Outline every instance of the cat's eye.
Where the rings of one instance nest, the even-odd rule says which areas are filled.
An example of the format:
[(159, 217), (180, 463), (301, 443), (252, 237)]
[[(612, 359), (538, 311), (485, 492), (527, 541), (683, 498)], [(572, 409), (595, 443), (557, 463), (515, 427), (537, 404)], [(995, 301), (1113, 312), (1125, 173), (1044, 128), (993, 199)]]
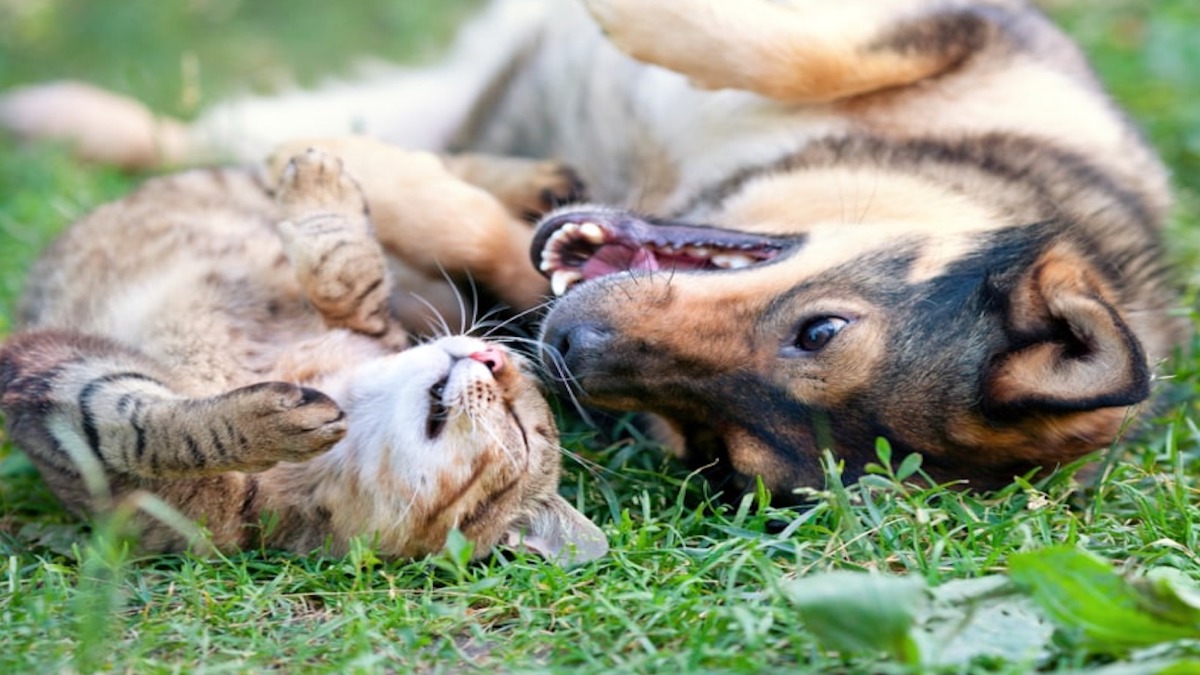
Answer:
[(431, 386), (428, 392), (429, 406), (426, 423), (426, 436), (431, 440), (439, 436), (444, 429), (449, 412), (443, 402), (447, 379), (442, 379)]
[(804, 322), (800, 327), (793, 341), (793, 347), (802, 352), (811, 353), (823, 350), (849, 323), (848, 319), (830, 315), (814, 317)]

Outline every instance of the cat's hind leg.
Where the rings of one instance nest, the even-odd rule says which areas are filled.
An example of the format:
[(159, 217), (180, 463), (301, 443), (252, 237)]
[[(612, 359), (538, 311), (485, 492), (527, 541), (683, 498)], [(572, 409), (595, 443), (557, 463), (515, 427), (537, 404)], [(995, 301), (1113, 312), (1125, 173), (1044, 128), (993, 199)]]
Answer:
[(374, 234), (363, 194), (357, 183), (345, 172), (341, 159), (318, 150), (310, 149), (291, 157), (279, 178), (275, 196), (285, 218), (278, 224), (278, 230), (298, 280), (313, 305), (331, 328), (346, 328), (374, 337), (382, 337), (391, 332), (402, 331), (390, 317), (388, 297), (391, 287), (385, 254)]
[[(529, 251), (534, 233), (529, 222), (513, 215), (514, 211), (538, 211), (545, 207), (537, 203), (544, 190), (550, 200), (566, 199), (581, 187), (569, 171), (559, 172), (561, 165), (531, 161), (496, 159), (475, 155), (467, 159), (450, 161), (427, 152), (412, 152), (361, 135), (329, 138), (294, 140), (279, 149), (266, 163), (271, 176), (287, 175), (283, 159), (304, 154), (303, 149), (314, 147), (341, 158), (350, 173), (358, 180), (370, 209), (376, 238), (385, 250), (404, 264), (430, 277), (447, 276), (460, 280), (469, 278), (479, 282), (516, 310), (526, 310), (541, 303), (550, 289), (547, 280), (531, 265)], [(504, 203), (488, 190), (499, 189), (509, 197)]]

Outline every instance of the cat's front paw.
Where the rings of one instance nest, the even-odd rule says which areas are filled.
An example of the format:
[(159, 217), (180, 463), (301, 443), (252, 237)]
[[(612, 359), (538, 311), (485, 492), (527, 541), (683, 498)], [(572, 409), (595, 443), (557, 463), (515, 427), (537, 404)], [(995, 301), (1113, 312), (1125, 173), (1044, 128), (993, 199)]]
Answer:
[(344, 413), (333, 399), (317, 390), (281, 382), (264, 382), (230, 392), (227, 396), (236, 406), (236, 418), (233, 423), (244, 444), (245, 470), (259, 470), (267, 468), (280, 461), (302, 462), (330, 450), (347, 432), (347, 421)]

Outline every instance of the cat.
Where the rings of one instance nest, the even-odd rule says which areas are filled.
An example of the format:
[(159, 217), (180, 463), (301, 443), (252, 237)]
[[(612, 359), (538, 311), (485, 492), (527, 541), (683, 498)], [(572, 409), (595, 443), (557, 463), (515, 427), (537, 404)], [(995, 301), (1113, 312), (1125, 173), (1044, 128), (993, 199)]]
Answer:
[[(444, 160), (359, 139), (327, 142), (349, 160), (312, 148), (254, 168), (200, 169), (153, 179), (125, 199), (101, 207), (69, 228), (34, 266), (19, 312), (19, 330), (0, 348), (0, 404), (12, 442), (30, 455), (55, 495), (73, 512), (85, 516), (110, 508), (124, 498), (147, 491), (206, 528), (218, 550), (264, 547), (305, 554), (319, 548), (342, 555), (355, 537), (363, 537), (389, 558), (414, 558), (442, 549), (451, 529), (459, 529), (480, 557), (499, 544), (518, 546), (566, 564), (602, 557), (608, 547), (603, 533), (556, 492), (560, 474), (558, 436), (554, 417), (525, 359), (501, 344), (463, 335), (445, 335), (406, 349), (406, 333), (389, 311), (393, 286), (387, 253), (404, 256), (398, 241), (427, 257), (489, 277), (490, 255), (506, 254), (506, 232), (527, 247), (529, 230), (491, 195), (454, 177), (449, 169), (477, 178), (487, 173), (487, 158)], [(524, 177), (536, 196), (564, 177), (538, 162), (502, 162), (510, 206), (527, 207), (513, 177)], [(139, 513), (139, 543), (145, 551), (178, 551), (193, 544), (183, 531)], [(469, 196), (473, 219), (458, 229), (493, 228), (485, 251), (445, 223)]]

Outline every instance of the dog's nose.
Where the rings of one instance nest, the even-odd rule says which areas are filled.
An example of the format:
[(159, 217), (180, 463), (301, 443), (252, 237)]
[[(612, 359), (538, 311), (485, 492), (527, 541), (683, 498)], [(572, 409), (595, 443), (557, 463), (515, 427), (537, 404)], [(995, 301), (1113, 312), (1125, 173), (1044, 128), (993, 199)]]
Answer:
[[(544, 343), (561, 358), (561, 365), (572, 371), (577, 371), (590, 355), (606, 349), (612, 337), (611, 329), (591, 321), (550, 326), (543, 338)], [(556, 359), (552, 353), (547, 360)]]

